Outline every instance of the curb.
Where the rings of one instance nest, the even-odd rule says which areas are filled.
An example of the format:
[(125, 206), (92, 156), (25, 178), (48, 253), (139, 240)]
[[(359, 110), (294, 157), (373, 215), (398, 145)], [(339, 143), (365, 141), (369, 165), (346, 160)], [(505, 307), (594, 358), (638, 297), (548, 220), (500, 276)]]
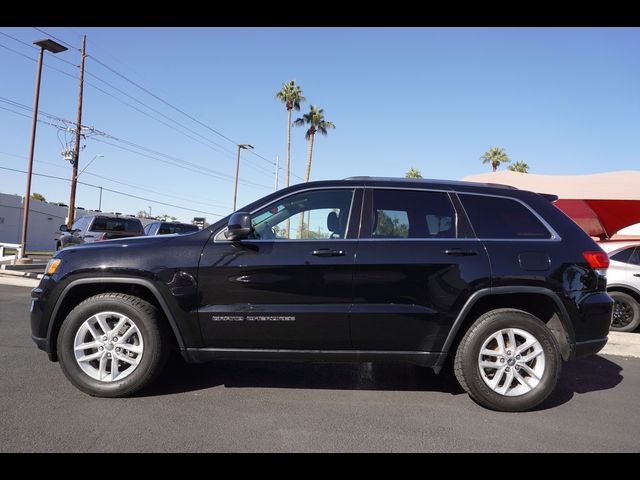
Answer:
[(33, 288), (38, 286), (40, 280), (37, 279), (27, 278), (21, 275), (18, 276), (14, 275), (8, 275), (0, 274), (0, 285), (8, 285), (13, 286), (28, 287)]
[(616, 332), (610, 332), (608, 336), (609, 340), (603, 349), (599, 353), (601, 354), (618, 356), (640, 358), (640, 334), (631, 332), (630, 333)]
[(42, 279), (44, 273), (27, 272), (11, 270), (4, 269), (0, 269), (0, 276), (4, 276), (4, 275), (13, 277), (17, 277), (37, 279)]

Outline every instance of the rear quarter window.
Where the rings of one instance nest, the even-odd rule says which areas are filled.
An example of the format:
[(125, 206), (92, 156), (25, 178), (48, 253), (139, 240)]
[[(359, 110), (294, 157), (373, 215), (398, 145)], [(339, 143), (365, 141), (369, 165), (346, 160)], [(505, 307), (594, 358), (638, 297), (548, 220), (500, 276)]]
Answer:
[(483, 239), (548, 239), (552, 237), (551, 233), (539, 219), (523, 204), (515, 200), (507, 198), (469, 194), (458, 194), (478, 238)]

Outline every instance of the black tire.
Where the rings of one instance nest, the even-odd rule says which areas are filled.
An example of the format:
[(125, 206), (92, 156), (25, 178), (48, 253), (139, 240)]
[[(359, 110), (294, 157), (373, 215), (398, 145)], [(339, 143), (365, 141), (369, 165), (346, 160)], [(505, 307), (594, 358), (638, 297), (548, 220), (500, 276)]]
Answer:
[[(152, 382), (164, 368), (169, 352), (169, 333), (165, 323), (153, 305), (137, 297), (120, 293), (103, 293), (84, 300), (71, 311), (64, 321), (58, 336), (57, 349), (60, 365), (66, 377), (80, 390), (93, 396), (104, 397), (125, 397), (134, 394)], [(93, 378), (81, 369), (74, 355), (74, 341), (76, 334), (83, 323), (93, 315), (105, 311), (126, 315), (137, 327), (144, 340), (144, 350), (140, 362), (132, 373), (119, 381), (105, 382)]]
[[(561, 357), (558, 344), (552, 333), (544, 323), (536, 317), (524, 311), (512, 309), (498, 309), (486, 313), (479, 317), (466, 333), (460, 343), (457, 349), (454, 362), (454, 372), (461, 385), (474, 401), (482, 406), (492, 410), (511, 412), (527, 411), (534, 408), (546, 399), (556, 387), (561, 369)], [(516, 328), (524, 330), (534, 336), (542, 347), (545, 357), (545, 364), (541, 379), (538, 385), (530, 391), (518, 396), (505, 396), (494, 391), (486, 384), (481, 375), (478, 359), (483, 342), (496, 332), (507, 328)]]
[[(625, 332), (631, 332), (637, 329), (640, 324), (640, 306), (634, 297), (625, 293), (617, 291), (608, 292), (615, 302), (611, 328), (612, 331)], [(616, 315), (629, 315), (631, 316), (623, 319)]]

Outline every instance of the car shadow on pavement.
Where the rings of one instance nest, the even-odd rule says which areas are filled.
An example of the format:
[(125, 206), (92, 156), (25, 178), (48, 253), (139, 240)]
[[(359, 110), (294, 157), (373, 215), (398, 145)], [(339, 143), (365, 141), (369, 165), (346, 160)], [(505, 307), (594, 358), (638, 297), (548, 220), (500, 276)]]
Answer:
[(614, 356), (606, 358), (597, 354), (587, 357), (564, 363), (559, 382), (554, 392), (533, 411), (546, 410), (564, 404), (571, 400), (575, 394), (583, 394), (591, 392), (612, 389), (622, 382), (622, 367), (613, 361)]
[(366, 390), (411, 391), (438, 391), (457, 395), (465, 392), (451, 375), (437, 375), (430, 369), (407, 364), (359, 363), (314, 363), (263, 361), (221, 361), (189, 366), (179, 362), (173, 362), (154, 384), (140, 392), (138, 396), (149, 396), (173, 394), (222, 386), (229, 388), (255, 387), (276, 388)]
[[(188, 365), (179, 360), (171, 363), (156, 382), (135, 396), (144, 397), (166, 395), (206, 389), (221, 386), (228, 388), (241, 388), (245, 387), (354, 390), (409, 391), (428, 391), (441, 392), (457, 395), (465, 393), (453, 375), (444, 372), (438, 376), (430, 369), (408, 364), (360, 363), (313, 363), (250, 361), (218, 361), (204, 364)], [(535, 411), (550, 409), (570, 401), (576, 393), (580, 394), (614, 388), (622, 381), (622, 367), (609, 359), (599, 356), (592, 356), (562, 364), (563, 368), (557, 388)]]

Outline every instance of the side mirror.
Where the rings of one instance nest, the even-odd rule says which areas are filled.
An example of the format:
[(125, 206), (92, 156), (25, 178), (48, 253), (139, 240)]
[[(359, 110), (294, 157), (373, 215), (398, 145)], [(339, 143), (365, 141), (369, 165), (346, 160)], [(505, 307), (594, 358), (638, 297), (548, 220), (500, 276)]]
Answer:
[(228, 230), (225, 233), (225, 237), (229, 240), (233, 241), (241, 239), (248, 236), (253, 230), (251, 223), (251, 215), (246, 212), (236, 212), (231, 215), (227, 226)]
[(64, 232), (68, 232), (69, 230), (66, 224), (62, 224), (61, 226), (60, 224), (59, 231)]

